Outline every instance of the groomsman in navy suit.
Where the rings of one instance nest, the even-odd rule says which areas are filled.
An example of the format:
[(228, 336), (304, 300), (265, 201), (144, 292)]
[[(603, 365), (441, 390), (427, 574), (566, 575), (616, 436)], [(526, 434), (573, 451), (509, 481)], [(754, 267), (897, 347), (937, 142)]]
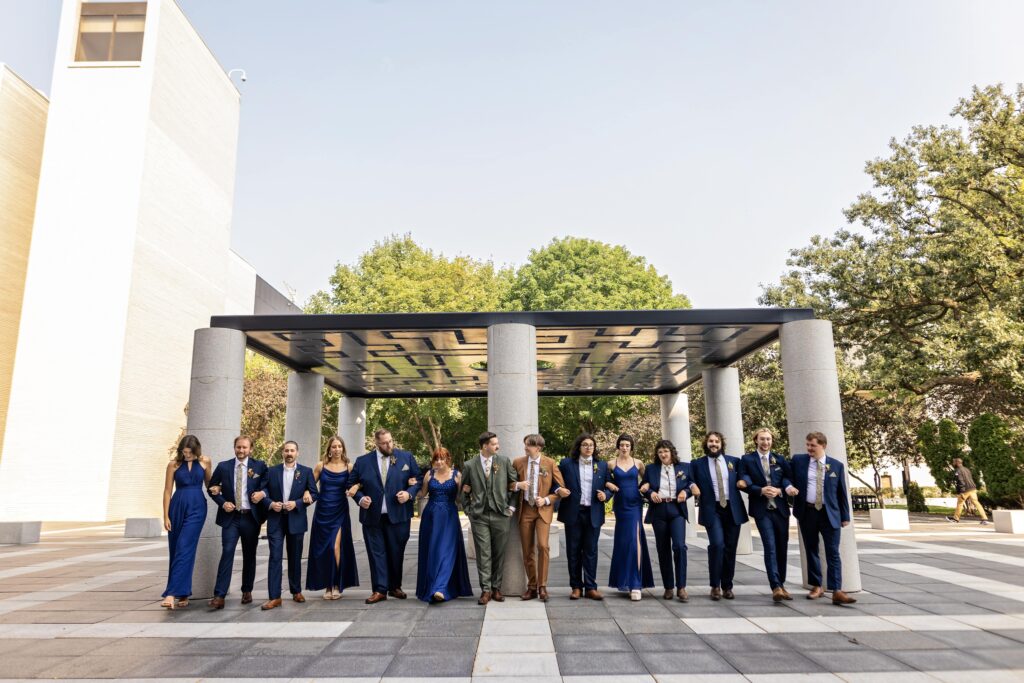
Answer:
[(250, 438), (243, 435), (235, 438), (234, 445), (235, 458), (219, 463), (212, 473), (208, 487), (211, 497), (217, 505), (216, 524), (222, 528), (222, 551), (214, 591), (214, 596), (208, 603), (212, 609), (223, 609), (230, 582), (237, 545), (241, 539), (243, 556), (242, 575), (242, 604), (251, 604), (256, 566), (256, 556), (260, 530), (265, 518), (261, 502), (266, 495), (262, 491), (268, 469), (264, 462), (249, 458), (253, 444)]
[(283, 550), (287, 549), (289, 589), (295, 602), (304, 603), (305, 599), (301, 591), (301, 567), (304, 536), (308, 527), (306, 507), (316, 501), (318, 490), (311, 468), (297, 463), (299, 446), (295, 441), (287, 441), (283, 447), (284, 462), (269, 469), (265, 486), (266, 497), (262, 501), (268, 511), (267, 530), (270, 552), (268, 571), (268, 585), (269, 599), (260, 609), (269, 610), (281, 605), (282, 562)]
[(656, 460), (645, 468), (641, 491), (650, 504), (644, 521), (653, 527), (661, 574), (665, 591), (663, 597), (667, 600), (673, 599), (673, 592), (680, 601), (687, 602), (687, 546), (685, 540), (685, 526), (688, 520), (688, 507), (686, 502), (691, 482), (690, 464), (677, 461), (678, 453), (672, 441), (662, 439), (655, 444)]
[(558, 519), (564, 526), (571, 592), (570, 599), (577, 600), (581, 597), (601, 601), (604, 597), (597, 589), (597, 576), (598, 544), (601, 529), (605, 520), (605, 502), (614, 495), (604, 488), (608, 474), (607, 463), (596, 459), (596, 440), (589, 434), (582, 434), (577, 438), (570, 451), (570, 457), (562, 459), (558, 466), (569, 494), (559, 501)]
[(749, 515), (754, 518), (762, 542), (765, 566), (774, 602), (793, 599), (784, 586), (786, 580), (790, 509), (784, 492), (791, 484), (791, 472), (789, 463), (785, 457), (772, 451), (773, 435), (769, 429), (759, 429), (754, 436), (756, 451), (742, 456), (740, 487), (749, 494)]
[(737, 485), (740, 458), (724, 454), (725, 440), (721, 433), (712, 431), (704, 438), (703, 449), (706, 457), (691, 462), (691, 492), (698, 497), (699, 523), (704, 526), (708, 536), (708, 559), (712, 600), (734, 599), (733, 584), (738, 540), (741, 526), (747, 522), (748, 516)]
[(819, 536), (824, 539), (827, 562), (827, 585), (832, 594), (833, 605), (851, 604), (857, 601), (842, 591), (841, 558), (840, 551), (841, 529), (849, 525), (851, 520), (845, 470), (843, 463), (826, 455), (827, 438), (822, 432), (810, 432), (806, 438), (806, 453), (794, 455), (792, 459), (792, 484), (785, 491), (794, 498), (793, 512), (797, 518), (807, 558), (807, 579), (812, 588), (807, 599), (819, 599), (823, 594), (819, 552)]
[(386, 599), (390, 596), (405, 600), (406, 594), (402, 589), (403, 559), (410, 532), (410, 522), (413, 510), (413, 502), (421, 486), (421, 470), (410, 452), (395, 449), (392, 435), (385, 429), (378, 429), (374, 435), (376, 449), (359, 457), (356, 461), (350, 476), (350, 484), (360, 486), (354, 497), (361, 509), (359, 515), (371, 571), (372, 595), (364, 601), (370, 605)]

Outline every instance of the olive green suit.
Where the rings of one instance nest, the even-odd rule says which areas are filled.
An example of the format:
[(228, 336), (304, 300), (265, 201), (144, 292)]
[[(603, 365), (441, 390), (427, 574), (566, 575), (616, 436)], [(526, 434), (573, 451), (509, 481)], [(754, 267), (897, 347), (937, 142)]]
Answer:
[(461, 492), (462, 506), (470, 520), (475, 550), (481, 592), (493, 592), (501, 589), (503, 575), (504, 555), (511, 524), (512, 514), (509, 508), (509, 487), (518, 481), (518, 476), (509, 459), (503, 455), (497, 454), (491, 458), (489, 476), (485, 475), (480, 455), (466, 462), (462, 474), (462, 485), (470, 487), (470, 493)]

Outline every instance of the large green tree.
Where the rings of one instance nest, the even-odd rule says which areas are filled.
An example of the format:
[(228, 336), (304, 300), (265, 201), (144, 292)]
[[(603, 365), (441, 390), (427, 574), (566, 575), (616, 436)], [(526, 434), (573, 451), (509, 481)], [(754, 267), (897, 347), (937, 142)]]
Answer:
[(1019, 509), (1024, 503), (1024, 455), (1020, 454), (1021, 439), (1015, 436), (1008, 423), (1000, 417), (991, 413), (983, 413), (971, 425), (967, 436), (973, 461), (977, 466), (984, 481), (989, 494), (998, 502), (1007, 504)]

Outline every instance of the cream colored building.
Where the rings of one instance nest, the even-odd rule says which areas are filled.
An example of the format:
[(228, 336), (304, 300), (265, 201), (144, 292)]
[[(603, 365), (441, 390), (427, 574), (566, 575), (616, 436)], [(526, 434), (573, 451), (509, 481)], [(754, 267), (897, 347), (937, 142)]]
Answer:
[[(121, 3), (65, 1), (62, 10), (32, 236), (0, 466), (0, 519), (91, 521), (160, 516), (164, 465), (184, 423), (194, 329), (208, 326), (211, 315), (256, 312), (261, 289), (278, 306), (286, 306), (246, 262), (229, 250), (240, 105), (238, 90), (173, 0)], [(22, 165), (38, 157), (41, 123), (12, 150)], [(14, 210), (22, 245), (27, 241), (33, 205), (23, 199)], [(46, 117), (46, 100), (36, 97), (37, 117)], [(6, 317), (1, 332), (13, 338)], [(216, 460), (231, 454), (210, 453)], [(25, 186), (33, 184), (26, 169)]]
[(19, 77), (7, 66), (0, 62), (0, 227), (0, 346), (0, 454), (3, 450), (3, 438), (11, 385), (34, 216), (48, 104), (47, 98)]

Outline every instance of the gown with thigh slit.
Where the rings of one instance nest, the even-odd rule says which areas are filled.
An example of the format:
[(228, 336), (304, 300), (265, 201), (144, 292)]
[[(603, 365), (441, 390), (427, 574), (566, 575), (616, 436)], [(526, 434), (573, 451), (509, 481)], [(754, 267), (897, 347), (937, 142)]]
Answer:
[(423, 511), (420, 524), (416, 595), (421, 600), (429, 602), (434, 594), (440, 592), (446, 601), (456, 597), (473, 595), (469, 575), (463, 535), (456, 502), (457, 491), (456, 472), (447, 482), (439, 482), (431, 476), (428, 486), (429, 499)]
[(196, 556), (197, 547), (207, 514), (207, 501), (203, 492), (205, 481), (205, 472), (199, 461), (183, 462), (175, 471), (173, 477), (175, 489), (169, 504), (168, 513), (172, 528), (168, 534), (169, 552), (169, 568), (167, 585), (162, 597), (174, 596), (180, 598), (188, 598), (192, 592), (192, 579)]
[[(304, 587), (308, 590), (323, 590), (337, 587), (342, 589), (359, 584), (351, 527), (348, 498), (346, 492), (350, 476), (348, 471), (337, 473), (324, 468), (320, 471), (319, 486), (319, 496), (315, 506), (311, 530), (306, 582)], [(340, 533), (340, 563), (336, 559), (335, 549)]]
[(638, 470), (635, 464), (628, 471), (623, 471), (616, 465), (611, 471), (613, 475), (610, 480), (620, 488), (613, 498), (613, 510), (615, 518), (614, 543), (608, 585), (620, 591), (637, 590), (654, 587), (653, 572), (642, 521), (643, 506), (638, 481)]

